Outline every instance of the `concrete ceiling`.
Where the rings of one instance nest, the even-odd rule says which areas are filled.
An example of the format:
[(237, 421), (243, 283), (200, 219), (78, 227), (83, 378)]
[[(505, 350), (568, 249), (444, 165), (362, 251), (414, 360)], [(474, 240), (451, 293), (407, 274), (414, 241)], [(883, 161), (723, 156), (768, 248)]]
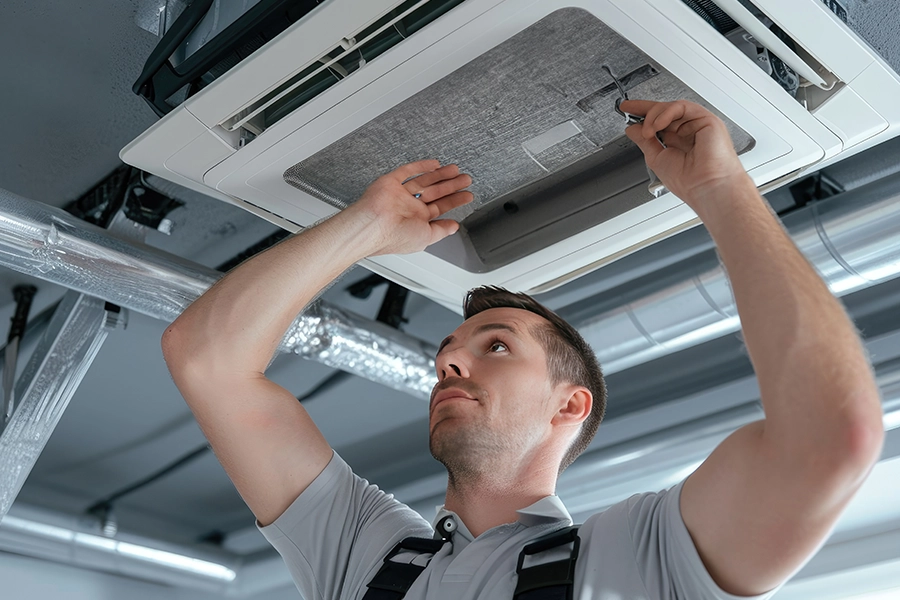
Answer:
[(3, 111), (4, 150), (0, 156), (0, 181), (5, 188), (23, 196), (58, 206), (79, 196), (120, 164), (118, 150), (154, 122), (157, 117), (129, 90), (157, 40), (152, 34), (139, 28), (134, 20), (140, 0), (51, 0), (36, 2), (5, 0), (0, 8), (0, 57), (0, 105)]

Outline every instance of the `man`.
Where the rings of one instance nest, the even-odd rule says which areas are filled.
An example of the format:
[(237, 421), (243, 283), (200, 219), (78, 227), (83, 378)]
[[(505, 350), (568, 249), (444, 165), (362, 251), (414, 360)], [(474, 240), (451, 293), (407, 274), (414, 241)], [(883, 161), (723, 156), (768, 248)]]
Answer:
[[(686, 102), (627, 101), (621, 109), (646, 118), (626, 131), (667, 188), (693, 208), (711, 233), (729, 273), (767, 418), (737, 430), (686, 481), (667, 492), (639, 495), (589, 519), (580, 529), (581, 551), (575, 566), (575, 598), (724, 598), (765, 595), (783, 583), (817, 549), (879, 456), (883, 435), (879, 394), (856, 332), (841, 307), (790, 240), (742, 168), (723, 123), (700, 106)], [(375, 181), (355, 205), (241, 265), (195, 302), (165, 333), (162, 347), (172, 375), (225, 468), (271, 542), (280, 550), (305, 598), (361, 598), (392, 547), (406, 536), (432, 537), (433, 529), (412, 511), (350, 472), (291, 394), (265, 378), (264, 371), (290, 322), (321, 288), (366, 255), (416, 252), (456, 231), (458, 224), (437, 217), (471, 200), (469, 176), (430, 160), (403, 166)], [(440, 533), (449, 538), (408, 591), (406, 598), (511, 598), (516, 584), (515, 562), (521, 548), (531, 540), (571, 524), (554, 491), (558, 473), (586, 444), (581, 430), (595, 428), (602, 410), (603, 385), (587, 351), (529, 299), (499, 296), (502, 308), (491, 308), (495, 293), (481, 290), (467, 320), (444, 341), (436, 358), (438, 379), (429, 412), (432, 453), (447, 466), (450, 476)], [(587, 359), (573, 368), (572, 349)]]

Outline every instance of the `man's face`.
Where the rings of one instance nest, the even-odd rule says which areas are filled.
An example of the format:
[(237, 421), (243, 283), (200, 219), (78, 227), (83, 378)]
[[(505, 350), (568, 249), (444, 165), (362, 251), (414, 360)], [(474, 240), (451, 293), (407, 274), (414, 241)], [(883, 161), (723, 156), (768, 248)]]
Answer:
[(468, 319), (443, 342), (436, 358), (436, 368), (439, 381), (432, 393), (430, 408), (430, 441), (432, 454), (452, 472), (476, 468), (488, 457), (495, 459), (505, 455), (524, 458), (550, 433), (550, 421), (556, 410), (552, 401), (553, 387), (550, 382), (545, 351), (533, 334), (534, 329), (546, 323), (544, 319), (526, 310), (511, 308), (498, 308), (484, 311)]

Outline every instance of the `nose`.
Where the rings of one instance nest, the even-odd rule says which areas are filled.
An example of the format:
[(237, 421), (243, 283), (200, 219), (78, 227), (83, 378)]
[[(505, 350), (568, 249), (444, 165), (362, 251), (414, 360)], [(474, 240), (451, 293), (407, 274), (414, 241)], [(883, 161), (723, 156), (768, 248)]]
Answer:
[(442, 381), (452, 376), (469, 378), (469, 371), (461, 349), (457, 350), (449, 351), (445, 349), (436, 359), (436, 368), (439, 380)]

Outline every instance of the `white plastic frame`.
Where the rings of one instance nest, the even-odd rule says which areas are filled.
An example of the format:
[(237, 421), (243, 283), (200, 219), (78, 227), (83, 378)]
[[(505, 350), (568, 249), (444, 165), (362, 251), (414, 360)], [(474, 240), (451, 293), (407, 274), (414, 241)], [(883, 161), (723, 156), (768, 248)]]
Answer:
[[(327, 50), (350, 30), (365, 26), (393, 4), (384, 0), (331, 0), (167, 117), (124, 151), (123, 159), (178, 182), (208, 191), (289, 229), (310, 225), (334, 212), (334, 208), (286, 184), (281, 177), (284, 171), (552, 12), (565, 7), (580, 7), (594, 14), (665, 67), (756, 139), (756, 146), (741, 157), (744, 165), (760, 186), (799, 171), (840, 151), (842, 142), (679, 0), (469, 0), (272, 126), (247, 146), (239, 149), (235, 137), (216, 125)], [(470, 273), (427, 253), (369, 259), (367, 266), (444, 304), (456, 307), (465, 290), (487, 282), (531, 292), (546, 290), (696, 222), (692, 212), (669, 193), (623, 215), (486, 274)]]

